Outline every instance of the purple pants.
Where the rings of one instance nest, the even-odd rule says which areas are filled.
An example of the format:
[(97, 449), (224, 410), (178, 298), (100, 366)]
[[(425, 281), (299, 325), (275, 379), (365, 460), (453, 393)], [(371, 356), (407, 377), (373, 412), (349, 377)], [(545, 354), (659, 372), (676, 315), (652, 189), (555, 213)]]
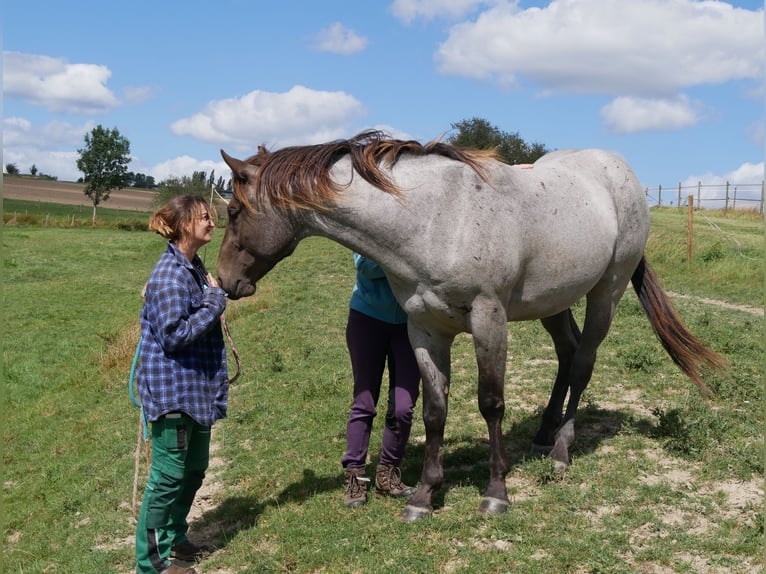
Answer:
[(346, 451), (341, 461), (344, 468), (364, 468), (368, 452), (370, 437), (387, 360), (389, 375), (389, 392), (387, 413), (383, 431), (380, 464), (399, 465), (405, 453), (410, 434), (414, 407), (419, 394), (420, 372), (408, 337), (406, 324), (390, 324), (373, 318), (351, 309), (347, 323), (346, 336), (352, 367), (354, 383), (353, 402), (347, 423), (346, 440)]

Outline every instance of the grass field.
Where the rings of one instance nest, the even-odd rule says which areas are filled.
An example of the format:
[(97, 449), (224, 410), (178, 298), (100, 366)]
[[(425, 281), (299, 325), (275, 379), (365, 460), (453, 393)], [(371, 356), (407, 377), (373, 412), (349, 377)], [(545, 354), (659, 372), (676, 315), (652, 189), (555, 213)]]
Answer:
[[(354, 270), (349, 252), (325, 239), (309, 239), (259, 283), (256, 297), (230, 303), (226, 314), (243, 361), (243, 374), (231, 390), (229, 417), (215, 426), (213, 462), (193, 515), (193, 539), (215, 544), (219, 549), (197, 567), (201, 573), (507, 573), (750, 573), (763, 571), (763, 317), (750, 308), (763, 308), (763, 220), (760, 216), (706, 212), (695, 218), (694, 258), (686, 262), (686, 212), (654, 209), (648, 258), (668, 289), (681, 295), (674, 302), (692, 330), (730, 361), (730, 370), (706, 378), (718, 395), (707, 401), (674, 367), (654, 337), (633, 293), (627, 292), (599, 358), (577, 422), (578, 434), (569, 474), (556, 476), (549, 461), (526, 456), (555, 372), (553, 348), (539, 323), (509, 324), (510, 350), (507, 368), (505, 437), (512, 468), (507, 480), (512, 506), (504, 516), (480, 517), (475, 512), (488, 475), (486, 429), (476, 407), (476, 370), (469, 336), (458, 337), (453, 352), (453, 381), (445, 449), (445, 480), (433, 518), (411, 525), (397, 521), (403, 502), (376, 498), (353, 512), (343, 507), (341, 460), (352, 379), (343, 334)], [(138, 413), (128, 397), (127, 379), (136, 342), (141, 287), (164, 245), (156, 234), (110, 227), (47, 227), (40, 222), (3, 227), (4, 344), (3, 459), (3, 573), (131, 573), (134, 522), (131, 505)], [(403, 471), (406, 482), (418, 482), (425, 439), (418, 415)], [(222, 231), (201, 254), (213, 269)], [(381, 439), (378, 423), (371, 442), (372, 469)], [(742, 306), (741, 311), (700, 299), (714, 299)]]

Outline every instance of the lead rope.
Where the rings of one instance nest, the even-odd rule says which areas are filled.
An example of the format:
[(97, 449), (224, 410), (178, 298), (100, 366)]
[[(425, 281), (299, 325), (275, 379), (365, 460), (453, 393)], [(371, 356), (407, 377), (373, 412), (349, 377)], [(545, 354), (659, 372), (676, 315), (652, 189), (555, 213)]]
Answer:
[(140, 408), (138, 431), (134, 460), (134, 477), (132, 495), (132, 502), (131, 509), (135, 518), (138, 514), (138, 488), (140, 472), (140, 462), (142, 447), (143, 444), (147, 470), (150, 466), (150, 454), (148, 430), (148, 426), (143, 408), (136, 398), (134, 386), (136, 368), (140, 354), (140, 350), (142, 339), (140, 335), (139, 338), (131, 367), (129, 379), (129, 384), (130, 398), (134, 405)]
[[(134, 517), (138, 518), (138, 496), (140, 473), (141, 454), (143, 445), (144, 456), (146, 463), (147, 473), (151, 463), (150, 444), (148, 430), (148, 425), (142, 405), (137, 400), (134, 389), (136, 368), (140, 354), (142, 336), (139, 337), (129, 376), (129, 386), (130, 398), (134, 405), (140, 408), (137, 441), (134, 458), (134, 474), (131, 509)], [(234, 357), (237, 368), (235, 375), (229, 379), (229, 384), (234, 383), (239, 377), (241, 373), (241, 361), (225, 318), (222, 314), (220, 320), (225, 334)]]

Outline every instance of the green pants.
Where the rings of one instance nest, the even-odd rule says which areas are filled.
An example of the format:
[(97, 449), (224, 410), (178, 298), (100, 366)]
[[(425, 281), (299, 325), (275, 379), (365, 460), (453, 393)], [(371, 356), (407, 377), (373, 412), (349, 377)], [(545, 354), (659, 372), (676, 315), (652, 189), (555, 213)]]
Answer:
[(172, 548), (186, 540), (188, 527), (187, 518), (195, 495), (202, 483), (208, 466), (211, 428), (197, 423), (188, 415), (181, 413), (170, 413), (152, 423), (152, 457), (149, 477), (142, 501), (136, 533), (137, 573), (142, 574), (155, 574), (170, 566), (169, 556)]

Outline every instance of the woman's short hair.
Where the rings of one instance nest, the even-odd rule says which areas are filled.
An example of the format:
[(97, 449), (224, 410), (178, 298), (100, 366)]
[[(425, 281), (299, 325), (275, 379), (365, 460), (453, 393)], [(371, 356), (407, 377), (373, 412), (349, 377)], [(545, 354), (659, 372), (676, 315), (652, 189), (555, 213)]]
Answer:
[(149, 223), (149, 228), (169, 240), (175, 242), (182, 238), (188, 223), (208, 212), (215, 222), (217, 215), (214, 210), (203, 197), (192, 195), (180, 195), (172, 198), (167, 203), (151, 216)]

